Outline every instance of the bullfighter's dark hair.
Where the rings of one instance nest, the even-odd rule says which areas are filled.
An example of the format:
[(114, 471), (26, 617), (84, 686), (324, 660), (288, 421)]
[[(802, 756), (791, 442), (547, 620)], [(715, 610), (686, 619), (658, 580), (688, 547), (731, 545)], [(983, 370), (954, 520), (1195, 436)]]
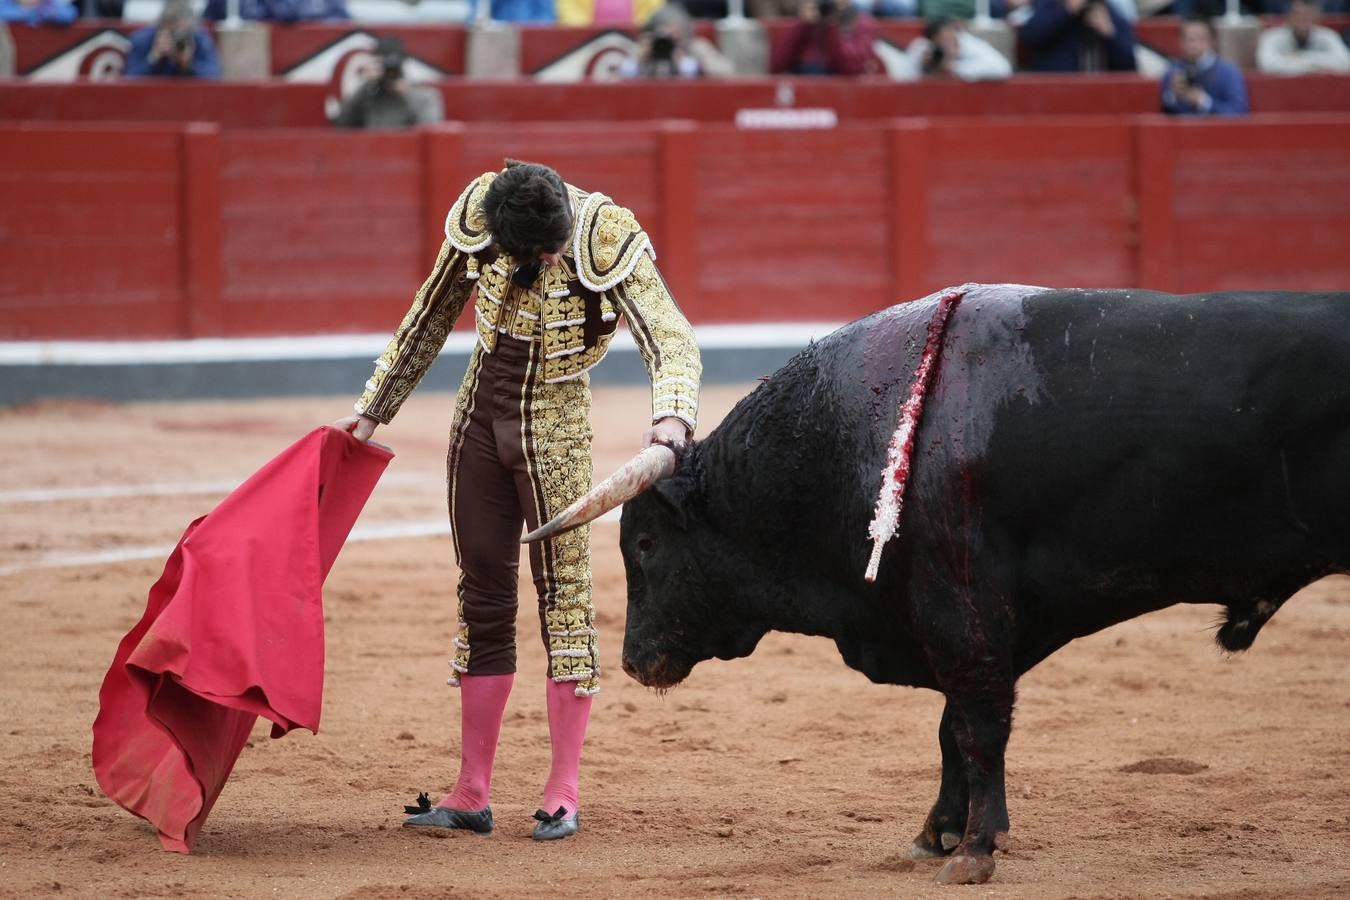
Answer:
[(505, 170), (494, 179), (484, 195), (483, 206), (488, 228), (499, 248), (514, 258), (524, 268), (534, 262), (540, 254), (557, 252), (565, 246), (572, 233), (573, 218), (565, 184), (557, 172), (548, 166), (508, 159)]

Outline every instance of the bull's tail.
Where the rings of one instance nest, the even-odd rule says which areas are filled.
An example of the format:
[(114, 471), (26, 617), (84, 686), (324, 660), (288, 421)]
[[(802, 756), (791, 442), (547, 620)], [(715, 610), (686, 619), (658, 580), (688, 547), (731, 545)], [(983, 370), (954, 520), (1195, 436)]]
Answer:
[(1262, 599), (1238, 604), (1230, 604), (1227, 608), (1226, 617), (1216, 633), (1216, 641), (1224, 650), (1234, 652), (1249, 649), (1263, 625), (1277, 612), (1284, 602)]

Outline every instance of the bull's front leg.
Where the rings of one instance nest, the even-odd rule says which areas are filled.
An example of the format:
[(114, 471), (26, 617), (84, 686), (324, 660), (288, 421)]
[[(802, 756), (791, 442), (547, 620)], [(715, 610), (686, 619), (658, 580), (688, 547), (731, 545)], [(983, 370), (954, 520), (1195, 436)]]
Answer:
[(1013, 702), (1012, 688), (1010, 683), (1005, 690), (995, 687), (972, 694), (949, 694), (948, 706), (956, 746), (963, 762), (969, 796), (965, 831), (951, 858), (938, 873), (937, 881), (946, 884), (972, 884), (987, 882), (996, 868), (992, 855), (995, 849), (1005, 849), (1009, 826), (1005, 790), (1004, 758), (1011, 725)]
[(939, 737), (942, 759), (942, 771), (939, 793), (919, 835), (913, 841), (910, 851), (911, 858), (928, 858), (946, 855), (956, 848), (965, 834), (969, 800), (969, 784), (962, 757), (958, 747), (953, 727), (953, 707), (950, 701), (945, 706), (939, 729)]

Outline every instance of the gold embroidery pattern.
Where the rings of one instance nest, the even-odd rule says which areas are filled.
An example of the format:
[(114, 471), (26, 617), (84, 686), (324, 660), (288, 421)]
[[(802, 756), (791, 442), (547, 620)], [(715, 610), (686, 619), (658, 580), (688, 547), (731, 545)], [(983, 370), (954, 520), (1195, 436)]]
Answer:
[(497, 172), (486, 172), (470, 183), (451, 207), (445, 226), (446, 237), (456, 247), (465, 252), (474, 252), (484, 249), (491, 244), (492, 236), (487, 229), (486, 217), (482, 207), (482, 199), (488, 187), (497, 176)]
[(653, 422), (669, 417), (679, 418), (693, 431), (696, 424), (701, 373), (701, 360), (691, 327), (683, 315), (651, 259), (644, 254), (629, 277), (619, 288), (618, 297), (650, 375), (653, 394)]
[(650, 241), (631, 211), (615, 204), (603, 194), (593, 193), (586, 197), (574, 232), (573, 253), (582, 284), (593, 291), (602, 292), (612, 288), (631, 274), (642, 254), (651, 248)]
[(540, 283), (526, 291), (510, 283), (510, 276), (515, 264), (511, 257), (502, 254), (489, 263), (470, 256), (470, 265), (479, 272), (476, 306), (476, 325), (482, 346), (490, 352), (496, 347), (497, 336), (503, 327), (515, 337), (525, 340), (543, 340), (545, 350), (540, 376), (548, 384), (574, 379), (599, 362), (605, 355), (617, 323), (617, 313), (609, 296), (601, 295), (597, 311), (587, 311), (586, 289), (580, 285), (571, 255), (565, 255), (560, 265), (546, 268)]
[[(543, 554), (545, 578), (544, 624), (549, 636), (550, 676), (556, 682), (576, 682), (578, 694), (597, 692), (600, 670), (592, 599), (589, 548), (589, 526), (585, 526), (546, 542), (539, 550)], [(591, 489), (591, 442), (589, 378), (583, 378), (556, 385), (539, 385), (533, 393), (528, 410), (531, 439), (527, 448), (542, 521), (553, 516)]]
[(433, 270), (416, 295), (412, 305), (381, 356), (376, 361), (376, 368), (355, 406), (356, 411), (387, 425), (437, 358), (456, 320), (464, 308), (472, 284), (466, 276), (464, 254), (444, 241)]

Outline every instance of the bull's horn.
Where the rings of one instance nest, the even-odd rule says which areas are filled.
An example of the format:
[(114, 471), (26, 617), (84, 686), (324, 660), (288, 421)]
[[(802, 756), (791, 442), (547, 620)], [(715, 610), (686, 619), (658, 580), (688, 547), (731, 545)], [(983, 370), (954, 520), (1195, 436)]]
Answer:
[(524, 537), (522, 544), (550, 538), (588, 523), (645, 491), (658, 481), (674, 473), (677, 462), (676, 453), (667, 445), (653, 444), (640, 452), (618, 470), (550, 521)]

